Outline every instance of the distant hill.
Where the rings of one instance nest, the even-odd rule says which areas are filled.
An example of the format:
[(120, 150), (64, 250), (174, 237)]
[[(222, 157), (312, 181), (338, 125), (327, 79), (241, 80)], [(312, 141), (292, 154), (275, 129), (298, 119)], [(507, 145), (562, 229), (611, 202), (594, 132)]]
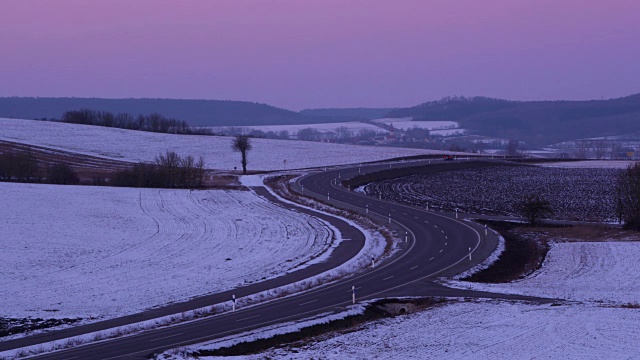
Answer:
[(90, 98), (2, 97), (0, 101), (0, 117), (35, 119), (48, 118), (59, 119), (64, 112), (72, 110), (77, 110), (85, 108), (98, 111), (106, 111), (114, 113), (129, 113), (133, 115), (158, 113), (167, 117), (185, 121), (193, 126), (242, 126), (320, 123), (335, 122), (335, 119), (320, 116), (308, 115), (259, 103), (239, 101), (163, 99), (112, 99)]
[(387, 113), (397, 110), (394, 108), (321, 108), (319, 109), (305, 109), (300, 111), (300, 114), (312, 116), (330, 117), (336, 119), (341, 119), (344, 121), (352, 121), (369, 120), (383, 118)]
[(475, 134), (521, 140), (533, 145), (545, 145), (570, 140), (591, 137), (623, 134), (640, 130), (640, 94), (615, 99), (583, 101), (512, 101), (480, 97), (466, 98), (462, 97), (446, 98), (439, 101), (428, 102), (409, 108), (397, 109), (387, 113), (387, 117), (412, 117), (416, 120), (443, 120), (458, 121), (461, 126)]

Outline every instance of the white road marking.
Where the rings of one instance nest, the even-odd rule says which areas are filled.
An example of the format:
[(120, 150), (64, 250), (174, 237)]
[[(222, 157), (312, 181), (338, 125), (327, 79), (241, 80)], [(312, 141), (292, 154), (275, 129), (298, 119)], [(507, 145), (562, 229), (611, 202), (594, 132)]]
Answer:
[(413, 217), (417, 220), (418, 220), (420, 219), (416, 216)]
[(407, 213), (403, 212), (403, 215), (407, 216)]
[(442, 249), (438, 252), (442, 253), (443, 251), (443, 249)]
[(152, 342), (158, 341), (173, 337), (178, 336), (183, 334), (181, 333), (177, 334), (176, 334), (164, 337), (151, 340), (148, 341)]
[(261, 315), (257, 315), (249, 317), (248, 317), (236, 320), (236, 322), (238, 322), (250, 319), (259, 317)]
[(445, 242), (445, 246), (447, 246), (447, 244), (449, 243)]
[(418, 267), (419, 266), (414, 266), (409, 269), (412, 270)]
[(434, 257), (432, 257), (428, 260), (430, 261), (434, 259)]
[(382, 281), (387, 280), (392, 278), (395, 276), (390, 276), (386, 278), (381, 279), (384, 280)]
[(315, 300), (309, 301), (304, 303), (300, 303), (299, 306), (305, 305), (308, 304), (319, 301), (317, 299)]

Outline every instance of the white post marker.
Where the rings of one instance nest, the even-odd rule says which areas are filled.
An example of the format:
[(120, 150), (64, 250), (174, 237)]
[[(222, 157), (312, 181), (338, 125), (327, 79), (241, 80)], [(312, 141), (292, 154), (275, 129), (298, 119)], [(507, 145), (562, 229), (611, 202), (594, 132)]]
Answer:
[(472, 260), (471, 255), (471, 247), (469, 247), (469, 260), (471, 261)]
[(338, 178), (341, 178), (341, 173), (337, 174), (339, 175)]
[(458, 219), (458, 210), (456, 207), (455, 212), (456, 219)]
[(352, 286), (352, 303), (355, 304), (355, 286)]
[(487, 226), (485, 223), (484, 228), (485, 232), (485, 236), (489, 235), (488, 234)]
[(426, 211), (429, 211), (429, 204), (427, 201), (426, 207)]
[(366, 214), (370, 213), (369, 212), (369, 208), (367, 203), (366, 208)]
[(408, 233), (409, 232), (405, 231), (405, 242), (409, 241), (408, 240)]
[(389, 223), (391, 223), (391, 214), (389, 214), (388, 220), (389, 218)]
[(371, 257), (372, 265), (373, 269), (375, 266), (375, 260), (373, 255)]
[(348, 191), (351, 191), (351, 187), (352, 186), (348, 185)]
[(236, 299), (235, 295), (232, 295), (232, 311), (235, 311), (236, 309)]
[(330, 200), (330, 196), (328, 191), (327, 196), (327, 200)]
[(304, 192), (304, 185), (301, 184), (302, 192)]
[(358, 172), (360, 175), (361, 171), (360, 166), (358, 169)]
[(381, 193), (379, 193), (379, 200), (381, 200)]

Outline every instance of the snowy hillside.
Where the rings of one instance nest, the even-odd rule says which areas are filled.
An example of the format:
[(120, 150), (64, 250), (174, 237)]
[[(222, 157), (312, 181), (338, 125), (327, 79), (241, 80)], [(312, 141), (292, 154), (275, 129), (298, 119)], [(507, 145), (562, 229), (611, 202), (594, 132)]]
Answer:
[(0, 183), (2, 202), (0, 209), (0, 286), (3, 294), (0, 298), (1, 317), (111, 317), (135, 312), (154, 306), (187, 299), (193, 296), (220, 291), (282, 273), (299, 266), (329, 248), (334, 232), (323, 221), (279, 207), (248, 191), (193, 191)]
[[(229, 170), (240, 166), (240, 156), (231, 150), (231, 138), (227, 137), (163, 134), (83, 125), (26, 120), (0, 118), (0, 140), (5, 140), (93, 155), (135, 162), (142, 161), (153, 161), (156, 156), (168, 150), (177, 152), (181, 156), (191, 155), (197, 157), (202, 155), (205, 159), (207, 168)], [(425, 154), (442, 153), (430, 150), (423, 150), (381, 147), (344, 145), (315, 142), (261, 139), (252, 139), (253, 148), (248, 155), (248, 170), (273, 170), (292, 169), (356, 163)]]
[[(369, 130), (382, 133), (388, 133), (388, 131), (383, 128), (371, 124), (359, 122), (341, 122), (337, 123), (327, 123), (307, 124), (283, 125), (246, 126), (241, 128), (249, 130), (253, 129), (267, 132), (272, 131), (277, 133), (281, 131), (287, 131), (291, 135), (295, 135), (299, 130), (310, 128), (315, 129), (322, 133), (331, 132), (335, 133), (338, 128), (345, 128), (355, 134), (362, 130)], [(225, 127), (210, 127), (214, 132), (217, 131), (225, 130)]]

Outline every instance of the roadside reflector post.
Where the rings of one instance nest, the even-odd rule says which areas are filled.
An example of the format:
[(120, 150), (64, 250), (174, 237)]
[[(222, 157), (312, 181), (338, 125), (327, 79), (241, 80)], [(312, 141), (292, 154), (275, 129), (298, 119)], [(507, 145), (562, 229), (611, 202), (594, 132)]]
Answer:
[(301, 184), (301, 187), (303, 193), (304, 191), (304, 185)]
[(367, 203), (366, 208), (366, 214), (370, 213), (369, 212), (369, 208)]
[(471, 247), (469, 247), (469, 260), (471, 261), (472, 260), (471, 253)]
[(455, 212), (455, 216), (457, 220), (458, 218), (458, 210), (456, 207)]
[(379, 193), (379, 200), (381, 200), (381, 193)]
[(426, 211), (429, 211), (429, 204), (427, 201), (426, 207)]
[(372, 265), (372, 267), (375, 267), (375, 260), (373, 254), (371, 257)]
[(236, 309), (236, 299), (235, 295), (232, 295), (232, 311), (235, 311)]
[(485, 236), (489, 235), (488, 234), (487, 225), (485, 224), (484, 226)]
[(348, 191), (351, 191), (351, 187), (352, 186), (348, 185)]
[(352, 286), (352, 303), (355, 304), (355, 286)]
[(405, 231), (405, 242), (409, 241), (408, 240), (408, 233), (409, 232)]
[(330, 200), (330, 195), (328, 191), (327, 196), (327, 200)]
[(391, 214), (389, 214), (388, 221), (389, 219), (389, 223), (391, 223)]
[(338, 178), (341, 178), (341, 173), (337, 174), (339, 175)]

